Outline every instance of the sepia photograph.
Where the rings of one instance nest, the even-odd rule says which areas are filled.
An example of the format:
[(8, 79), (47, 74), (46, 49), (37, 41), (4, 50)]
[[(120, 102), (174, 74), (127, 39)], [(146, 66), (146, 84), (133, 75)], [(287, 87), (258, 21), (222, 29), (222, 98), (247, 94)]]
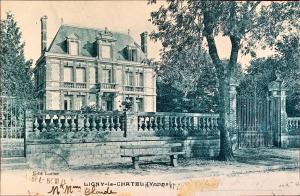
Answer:
[(300, 189), (300, 55), (300, 3), (296, 1), (270, 1), (120, 0), (57, 1), (51, 0), (2, 0), (0, 4), (0, 126), (0, 196), (48, 196), (52, 195), (89, 196), (113, 195), (118, 196), (137, 196), (260, 195), (300, 195)]

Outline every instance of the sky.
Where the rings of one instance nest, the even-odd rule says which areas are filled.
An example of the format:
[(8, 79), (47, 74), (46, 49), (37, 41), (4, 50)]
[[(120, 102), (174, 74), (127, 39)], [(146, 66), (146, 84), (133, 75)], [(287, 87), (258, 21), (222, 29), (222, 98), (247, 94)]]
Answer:
[[(40, 17), (44, 15), (48, 16), (47, 25), (47, 36), (48, 46), (49, 46), (59, 27), (62, 23), (72, 25), (96, 28), (102, 28), (106, 27), (111, 31), (116, 31), (128, 34), (128, 29), (130, 29), (130, 35), (134, 38), (137, 43), (140, 43), (140, 33), (147, 31), (151, 33), (155, 28), (149, 20), (151, 11), (157, 10), (165, 1), (159, 1), (155, 4), (149, 5), (146, 0), (134, 1), (112, 1), (30, 1), (1, 1), (1, 20), (5, 17), (7, 11), (11, 11), (14, 15), (17, 22), (22, 32), (22, 37), (25, 44), (25, 57), (28, 59), (33, 59), (35, 61), (39, 58), (40, 52)], [(220, 58), (229, 58), (231, 45), (229, 40), (219, 36), (216, 40)], [(154, 42), (148, 39), (148, 56), (157, 60), (160, 60), (159, 52), (162, 46), (159, 42)], [(249, 64), (250, 56), (239, 56), (238, 61), (245, 67)], [(270, 55), (270, 52), (261, 51), (257, 53), (259, 57)]]

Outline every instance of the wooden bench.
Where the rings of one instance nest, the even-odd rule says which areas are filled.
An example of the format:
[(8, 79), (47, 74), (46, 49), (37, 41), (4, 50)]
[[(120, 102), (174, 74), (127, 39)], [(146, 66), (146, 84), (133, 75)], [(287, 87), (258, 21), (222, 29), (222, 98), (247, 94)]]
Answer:
[(134, 169), (138, 169), (139, 167), (139, 158), (141, 157), (145, 157), (164, 156), (170, 156), (172, 166), (175, 167), (178, 165), (177, 160), (178, 155), (183, 154), (185, 154), (185, 152), (172, 152), (172, 148), (176, 147), (180, 147), (183, 145), (180, 143), (169, 143), (171, 144), (152, 145), (121, 145), (120, 148), (123, 149), (133, 149), (131, 150), (138, 149), (156, 149), (169, 148), (171, 152), (155, 153), (134, 153), (134, 150), (132, 154), (128, 155), (124, 154), (120, 156), (123, 157), (130, 157), (132, 160)]

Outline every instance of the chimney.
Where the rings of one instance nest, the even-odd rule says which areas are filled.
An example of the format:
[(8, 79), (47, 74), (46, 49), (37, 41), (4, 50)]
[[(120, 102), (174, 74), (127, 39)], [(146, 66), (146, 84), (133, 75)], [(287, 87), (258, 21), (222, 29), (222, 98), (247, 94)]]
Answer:
[(41, 22), (41, 54), (42, 54), (46, 51), (47, 47), (47, 16), (45, 15), (46, 16), (42, 16), (40, 20)]
[(146, 32), (144, 32), (140, 34), (141, 38), (141, 48), (144, 53), (145, 53), (145, 54), (147, 58), (147, 39), (148, 33)]

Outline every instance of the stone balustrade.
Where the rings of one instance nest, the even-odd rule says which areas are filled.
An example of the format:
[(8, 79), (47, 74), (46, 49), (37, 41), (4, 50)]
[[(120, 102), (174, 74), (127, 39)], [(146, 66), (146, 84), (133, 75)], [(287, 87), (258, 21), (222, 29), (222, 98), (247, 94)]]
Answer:
[(298, 135), (300, 132), (300, 117), (288, 117), (287, 120), (287, 133), (291, 135)]
[(82, 89), (86, 88), (86, 83), (80, 83), (68, 82), (64, 82), (63, 84), (65, 88), (77, 88)]
[(152, 136), (182, 137), (191, 136), (198, 136), (202, 137), (211, 136), (219, 136), (218, 121), (219, 115), (215, 114), (176, 113), (166, 113), (162, 112), (150, 113), (134, 113), (114, 112), (95, 112), (67, 111), (42, 111), (44, 112), (31, 113), (32, 117), (25, 120), (27, 125), (26, 132), (27, 138), (35, 140), (38, 139), (65, 139), (70, 140), (74, 139), (85, 140), (102, 140), (106, 137), (129, 137)]
[(101, 87), (99, 88), (104, 89), (116, 89), (116, 84), (114, 83), (101, 83), (100, 85)]
[(124, 86), (124, 91), (128, 91), (143, 92), (144, 91), (144, 87), (140, 86)]
[(124, 86), (124, 91), (134, 91), (134, 86)]
[(144, 87), (137, 86), (136, 88), (135, 86), (135, 91), (138, 92), (143, 92), (144, 91)]
[(206, 114), (184, 113), (172, 113), (159, 112), (155, 113), (138, 113), (138, 122), (137, 131), (144, 133), (153, 133), (157, 135), (168, 136), (195, 136), (199, 135), (200, 136), (219, 135), (218, 122), (219, 115), (215, 114)]
[(109, 133), (112, 136), (123, 136), (124, 132), (124, 117), (123, 113), (119, 112), (103, 112), (83, 113), (79, 111), (45, 111), (45, 112), (33, 114), (32, 119), (32, 130), (28, 132), (28, 137), (34, 139), (71, 139), (73, 138), (78, 139), (82, 139), (87, 138), (89, 139), (102, 138)]

